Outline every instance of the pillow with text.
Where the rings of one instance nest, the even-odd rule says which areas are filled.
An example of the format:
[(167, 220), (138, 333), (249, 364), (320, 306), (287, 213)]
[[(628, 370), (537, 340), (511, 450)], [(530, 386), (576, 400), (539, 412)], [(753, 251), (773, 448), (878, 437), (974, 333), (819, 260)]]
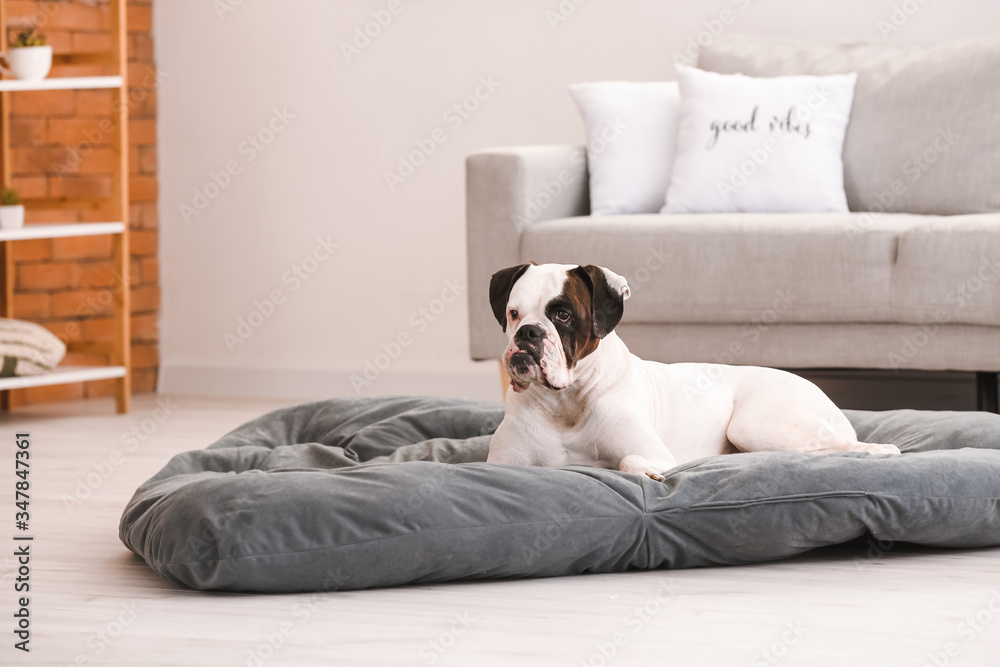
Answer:
[(831, 76), (791, 76), (772, 78), (753, 78), (739, 74), (723, 75), (677, 64), (676, 68), (681, 97), (681, 106), (676, 158), (661, 213), (760, 212), (847, 212), (842, 155), (845, 134), (851, 111), (857, 74)]

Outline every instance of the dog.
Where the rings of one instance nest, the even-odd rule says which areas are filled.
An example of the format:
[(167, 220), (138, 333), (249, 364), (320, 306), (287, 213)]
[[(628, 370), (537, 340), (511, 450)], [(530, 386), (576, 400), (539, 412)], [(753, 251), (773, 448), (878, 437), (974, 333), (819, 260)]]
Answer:
[(816, 385), (791, 373), (771, 368), (700, 363), (657, 363), (635, 357), (615, 332), (631, 292), (624, 277), (596, 265), (530, 264), (508, 267), (492, 275), (489, 296), (493, 313), (510, 340), (501, 361), (510, 379), (504, 418), (490, 441), (488, 463), (546, 466), (583, 465), (619, 470), (663, 481), (662, 473), (680, 464), (711, 456), (739, 452), (782, 451), (822, 454), (837, 452), (900, 453), (896, 445), (861, 443), (848, 419)]

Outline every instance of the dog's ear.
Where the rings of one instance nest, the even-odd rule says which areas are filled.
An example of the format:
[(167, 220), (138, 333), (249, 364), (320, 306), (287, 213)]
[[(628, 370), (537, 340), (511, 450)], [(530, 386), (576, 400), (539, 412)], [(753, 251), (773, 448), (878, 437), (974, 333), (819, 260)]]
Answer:
[(510, 292), (514, 284), (529, 267), (536, 264), (532, 261), (531, 263), (505, 268), (493, 274), (490, 281), (489, 296), (492, 309), (495, 316), (502, 328), (506, 331), (507, 318), (506, 307)]
[(615, 329), (621, 320), (624, 310), (624, 300), (630, 297), (630, 290), (624, 278), (613, 272), (595, 265), (585, 265), (574, 269), (587, 285), (591, 292), (592, 302), (592, 332), (595, 337), (602, 339)]

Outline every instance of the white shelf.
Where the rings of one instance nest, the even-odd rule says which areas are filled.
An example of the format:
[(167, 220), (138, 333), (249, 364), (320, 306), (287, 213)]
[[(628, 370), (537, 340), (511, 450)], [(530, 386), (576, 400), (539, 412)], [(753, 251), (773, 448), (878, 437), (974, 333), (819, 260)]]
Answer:
[(80, 382), (125, 377), (125, 366), (84, 366), (80, 367), (64, 366), (45, 374), (33, 376), (5, 377), (0, 379), (0, 390), (20, 389), (30, 387)]
[(0, 229), (0, 241), (4, 241), (81, 236), (85, 236), (122, 233), (126, 230), (123, 222), (103, 222), (101, 223), (54, 224), (29, 224), (17, 229)]
[(121, 87), (123, 81), (121, 76), (93, 76), (89, 77), (57, 77), (34, 81), (11, 79), (0, 80), (0, 92), (5, 91), (61, 90), (70, 89), (96, 89), (117, 88)]

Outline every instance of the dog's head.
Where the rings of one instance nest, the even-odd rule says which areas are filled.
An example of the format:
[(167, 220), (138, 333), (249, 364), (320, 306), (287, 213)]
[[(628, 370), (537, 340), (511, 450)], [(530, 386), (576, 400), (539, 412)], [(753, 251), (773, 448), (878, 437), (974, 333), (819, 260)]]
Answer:
[(495, 316), (508, 335), (510, 342), (502, 358), (515, 392), (524, 391), (533, 382), (555, 390), (564, 389), (572, 383), (574, 369), (579, 361), (594, 352), (600, 343), (620, 322), (623, 312), (623, 302), (631, 294), (624, 278), (607, 269), (592, 265), (581, 266), (552, 264), (536, 265), (532, 263), (506, 268), (492, 275), (490, 287), (490, 301)]

